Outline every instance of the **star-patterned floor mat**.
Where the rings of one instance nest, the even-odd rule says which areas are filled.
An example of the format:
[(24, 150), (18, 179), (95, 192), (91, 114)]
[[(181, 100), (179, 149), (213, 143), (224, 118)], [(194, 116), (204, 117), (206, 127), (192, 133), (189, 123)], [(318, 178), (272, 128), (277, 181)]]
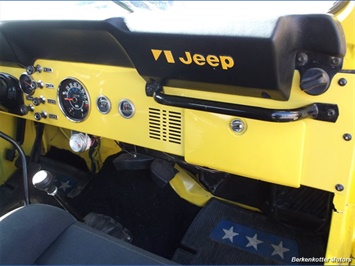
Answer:
[(292, 264), (292, 257), (321, 257), (325, 255), (326, 243), (326, 236), (304, 234), (289, 229), (260, 213), (243, 209), (236, 206), (230, 205), (213, 198), (200, 212), (195, 219), (185, 235), (181, 243), (181, 247), (175, 252), (173, 260), (182, 264), (268, 264)]
[(86, 172), (67, 164), (56, 161), (49, 158), (43, 157), (41, 160), (41, 167), (42, 169), (51, 171), (55, 178), (54, 182), (59, 192), (69, 198), (73, 198), (79, 195), (84, 188), (89, 184), (94, 175), (89, 173), (88, 171)]

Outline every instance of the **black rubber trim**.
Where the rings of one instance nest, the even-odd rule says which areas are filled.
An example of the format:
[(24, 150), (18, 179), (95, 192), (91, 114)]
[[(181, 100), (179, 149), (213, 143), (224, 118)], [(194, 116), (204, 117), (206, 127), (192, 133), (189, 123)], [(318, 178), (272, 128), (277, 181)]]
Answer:
[(163, 94), (162, 90), (154, 93), (153, 97), (156, 102), (164, 105), (202, 111), (249, 118), (258, 120), (274, 122), (290, 122), (300, 120), (306, 118), (311, 118), (322, 121), (331, 122), (336, 122), (339, 115), (338, 107), (336, 104), (320, 103), (315, 103), (294, 109), (280, 109), (282, 110), (275, 109), (271, 109), (221, 102), (177, 96)]

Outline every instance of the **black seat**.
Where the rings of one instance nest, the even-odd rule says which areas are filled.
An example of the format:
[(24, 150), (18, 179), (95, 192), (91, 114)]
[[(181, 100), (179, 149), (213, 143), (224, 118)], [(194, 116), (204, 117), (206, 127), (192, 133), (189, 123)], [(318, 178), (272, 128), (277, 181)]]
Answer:
[(63, 210), (53, 206), (38, 204), (33, 204), (22, 207), (15, 210), (0, 218), (0, 264), (92, 264), (148, 264), (152, 265), (165, 264), (175, 264), (175, 263), (143, 250), (130, 244), (101, 232), (75, 220), (70, 214)]

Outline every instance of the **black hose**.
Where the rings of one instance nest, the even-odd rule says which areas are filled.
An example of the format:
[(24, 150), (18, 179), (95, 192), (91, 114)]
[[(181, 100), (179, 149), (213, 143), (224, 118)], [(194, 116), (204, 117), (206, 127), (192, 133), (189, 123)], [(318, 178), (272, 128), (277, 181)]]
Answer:
[(34, 143), (30, 154), (30, 158), (29, 162), (39, 163), (40, 159), (40, 155), (42, 140), (44, 129), (44, 124), (40, 123), (37, 123), (35, 124), (36, 128), (36, 134)]
[(22, 162), (23, 178), (24, 189), (25, 201), (25, 205), (29, 205), (30, 204), (29, 189), (27, 173), (27, 166), (26, 157), (24, 152), (21, 146), (13, 139), (11, 137), (0, 131), (0, 137), (6, 140), (16, 147), (15, 148), (18, 150)]

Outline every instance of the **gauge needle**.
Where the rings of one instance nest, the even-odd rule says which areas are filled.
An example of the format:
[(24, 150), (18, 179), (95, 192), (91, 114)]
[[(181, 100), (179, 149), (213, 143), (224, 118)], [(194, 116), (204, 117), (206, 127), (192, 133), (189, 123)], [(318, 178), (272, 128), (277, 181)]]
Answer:
[(72, 101), (74, 99), (72, 98), (64, 98), (64, 100)]

